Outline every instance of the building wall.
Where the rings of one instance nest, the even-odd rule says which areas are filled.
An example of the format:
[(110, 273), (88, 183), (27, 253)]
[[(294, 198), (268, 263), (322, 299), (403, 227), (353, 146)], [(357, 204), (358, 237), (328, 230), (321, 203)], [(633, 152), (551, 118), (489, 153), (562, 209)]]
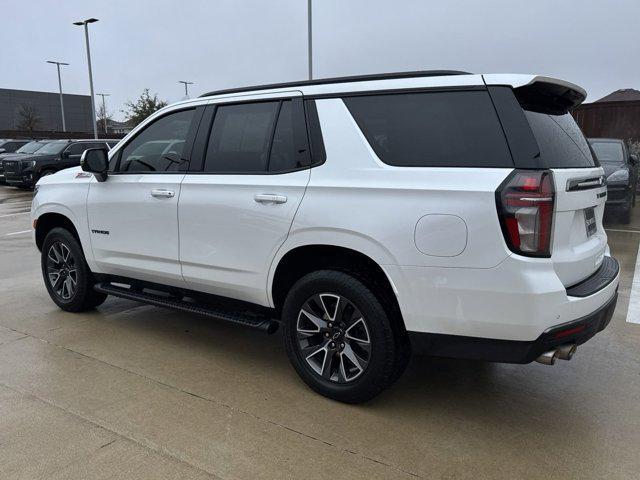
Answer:
[(640, 140), (640, 101), (622, 101), (618, 102), (601, 102), (584, 104), (575, 109), (572, 113), (578, 124), (587, 137), (599, 137)]
[[(40, 131), (62, 131), (62, 122), (59, 97), (58, 93), (19, 90), (0, 89), (0, 130), (6, 131), (17, 130), (20, 119), (18, 112), (22, 105), (29, 105), (37, 111), (40, 121), (36, 129)], [(67, 131), (93, 133), (90, 95), (82, 95), (64, 94), (63, 96)]]

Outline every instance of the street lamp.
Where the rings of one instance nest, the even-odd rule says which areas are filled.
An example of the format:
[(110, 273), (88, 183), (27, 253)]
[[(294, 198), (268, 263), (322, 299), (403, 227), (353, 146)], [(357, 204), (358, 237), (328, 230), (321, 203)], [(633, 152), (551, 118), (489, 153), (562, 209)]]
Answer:
[(110, 96), (110, 94), (98, 93), (96, 94), (102, 97), (103, 115), (105, 116), (103, 117), (105, 134), (108, 134), (107, 123), (107, 113), (105, 101), (105, 97)]
[(82, 21), (72, 23), (77, 26), (84, 26), (86, 45), (88, 66), (90, 87), (91, 101), (92, 120), (94, 133), (94, 138), (97, 139), (98, 138), (97, 129), (95, 107), (95, 102), (93, 84), (90, 50), (88, 30), (88, 24), (97, 22), (99, 20), (94, 18), (90, 18)]
[(59, 94), (61, 111), (62, 119), (62, 124), (63, 132), (66, 132), (66, 127), (64, 109), (63, 96), (61, 79), (60, 66), (68, 66), (68, 63), (53, 61), (46, 61), (46, 63), (54, 64), (57, 66), (57, 70), (59, 86)]
[(189, 98), (188, 91), (188, 85), (193, 85), (194, 83), (195, 82), (185, 81), (180, 81), (178, 82), (184, 84), (185, 90), (185, 95), (188, 99)]
[(308, 0), (307, 6), (308, 20), (308, 72), (309, 80), (312, 80), (313, 76), (313, 72), (312, 68), (313, 64), (312, 61), (312, 0)]

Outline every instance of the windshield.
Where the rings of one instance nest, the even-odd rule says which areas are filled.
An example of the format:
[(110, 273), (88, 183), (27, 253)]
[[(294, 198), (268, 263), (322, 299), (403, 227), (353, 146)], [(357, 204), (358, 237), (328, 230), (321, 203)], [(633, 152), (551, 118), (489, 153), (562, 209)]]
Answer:
[(45, 144), (42, 148), (37, 151), (38, 154), (57, 154), (61, 152), (65, 148), (70, 144), (65, 141), (63, 142), (53, 142)]
[(35, 141), (34, 142), (30, 142), (26, 144), (17, 150), (16, 153), (26, 154), (30, 154), (35, 152), (47, 144), (41, 142)]
[(619, 164), (624, 163), (624, 154), (622, 144), (617, 142), (592, 142), (591, 145), (596, 154), (598, 160), (602, 163)]

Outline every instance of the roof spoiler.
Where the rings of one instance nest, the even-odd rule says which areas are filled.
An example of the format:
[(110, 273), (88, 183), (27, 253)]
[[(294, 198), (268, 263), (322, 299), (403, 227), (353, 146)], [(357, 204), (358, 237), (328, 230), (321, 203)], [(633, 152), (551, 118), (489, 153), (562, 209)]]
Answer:
[(587, 95), (585, 90), (577, 85), (558, 79), (542, 76), (520, 75), (508, 75), (499, 74), (495, 75), (484, 75), (485, 83), (489, 85), (507, 85), (512, 87), (515, 95), (521, 106), (528, 110), (558, 115), (566, 113), (579, 105), (585, 100)]

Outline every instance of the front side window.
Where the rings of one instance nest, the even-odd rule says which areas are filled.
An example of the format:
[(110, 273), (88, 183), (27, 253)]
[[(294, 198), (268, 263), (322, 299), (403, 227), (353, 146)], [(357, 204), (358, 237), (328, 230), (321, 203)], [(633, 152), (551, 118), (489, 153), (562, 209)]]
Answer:
[(89, 146), (92, 144), (82, 143), (76, 143), (71, 145), (65, 150), (65, 154), (69, 156), (80, 156), (86, 149), (93, 148), (93, 147)]
[(184, 148), (195, 110), (191, 109), (168, 114), (155, 121), (143, 130), (120, 151), (118, 171), (124, 173), (140, 173), (182, 171), (186, 171), (188, 166), (188, 159), (184, 158)]
[(205, 158), (205, 171), (215, 173), (264, 173), (267, 169), (270, 144), (277, 113), (279, 101), (244, 104), (226, 105), (217, 107), (207, 147)]
[(356, 96), (343, 99), (346, 105), (374, 151), (380, 160), (390, 165), (404, 167), (513, 167), (513, 162), (499, 120), (487, 91), (451, 91), (447, 92), (422, 92)]

